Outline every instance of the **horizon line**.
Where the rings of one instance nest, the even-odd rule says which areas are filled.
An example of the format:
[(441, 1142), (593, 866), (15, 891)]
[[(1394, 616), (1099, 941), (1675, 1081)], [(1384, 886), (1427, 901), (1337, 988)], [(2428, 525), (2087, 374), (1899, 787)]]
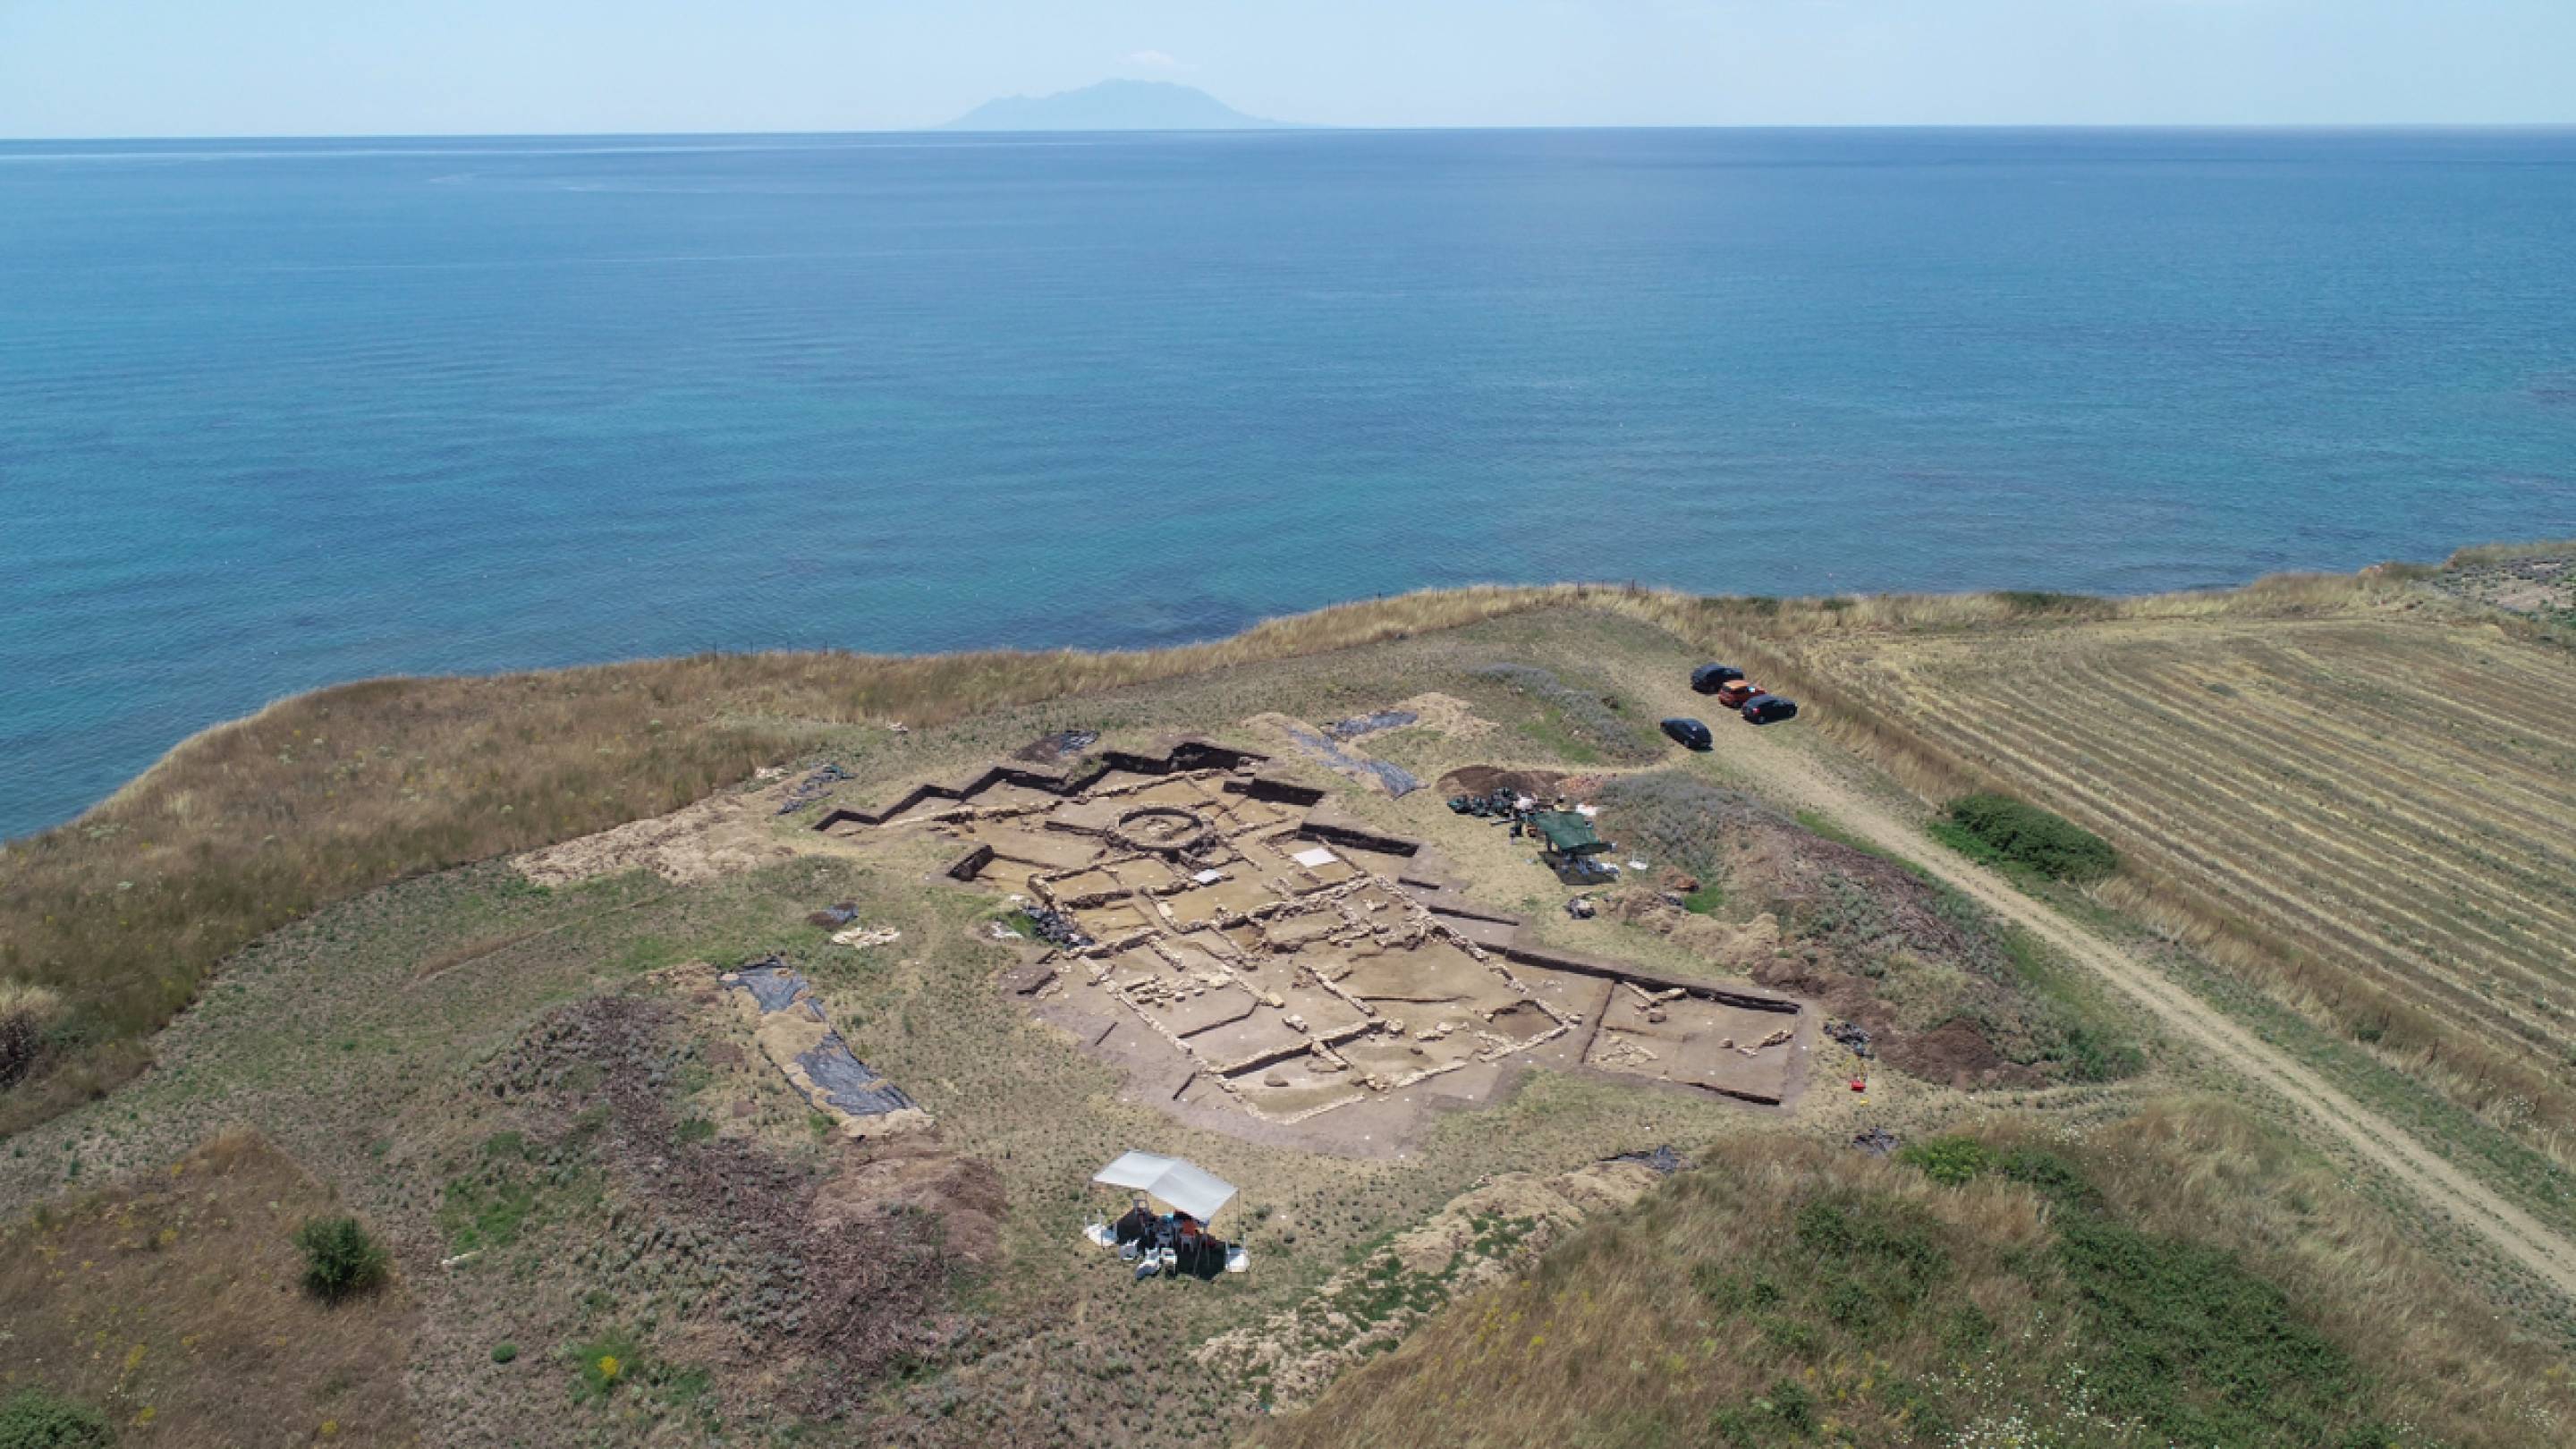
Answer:
[(2576, 131), (2576, 118), (2541, 121), (2440, 121), (1918, 122), (1622, 123), (1423, 125), (1274, 121), (1262, 126), (1228, 127), (1007, 130), (957, 130), (948, 121), (915, 126), (827, 129), (752, 129), (605, 131), (447, 131), (323, 133), (215, 132), (189, 134), (35, 135), (0, 136), (0, 145), (234, 142), (305, 142), (475, 140), (611, 140), (689, 138), (784, 138), (894, 136), (999, 137), (1018, 136), (1251, 136), (1287, 133), (1503, 133), (1627, 131), (1834, 132), (2299, 133), (2514, 133)]

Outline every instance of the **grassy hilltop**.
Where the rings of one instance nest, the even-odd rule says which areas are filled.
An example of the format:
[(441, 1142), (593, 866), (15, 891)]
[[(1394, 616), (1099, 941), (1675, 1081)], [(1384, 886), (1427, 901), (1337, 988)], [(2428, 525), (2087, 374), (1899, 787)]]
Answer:
[[(1630, 588), (1477, 589), (1357, 603), (1166, 653), (716, 656), (494, 678), (375, 681), (307, 694), (196, 738), (83, 819), (0, 851), (1, 1423), (106, 1424), (119, 1442), (726, 1442), (1274, 1444), (2532, 1444), (2576, 1433), (2568, 1280), (2548, 1266), (2576, 1228), (2570, 1162), (2576, 989), (2561, 941), (2576, 921), (2576, 616), (2559, 547), (2185, 596), (1704, 599)], [(998, 896), (923, 883), (937, 853), (899, 840), (835, 846), (769, 802), (817, 763), (848, 771), (834, 798), (868, 804), (1074, 727), (1129, 749), (1192, 732), (1275, 754), (1364, 821), (1438, 846), (1485, 905), (1524, 914), (1545, 941), (1679, 976), (1787, 992), (1874, 1033), (1869, 1059), (1820, 1040), (1800, 1095), (1767, 1110), (1540, 1064), (1489, 1103), (1434, 1112), (1364, 1151), (1196, 1113), (996, 983), (1029, 955)], [(1363, 743), (1428, 782), (1469, 767), (1568, 774), (1656, 875), (1570, 920), (1561, 886), (1488, 826), (1300, 764), (1269, 720), (1338, 720), (1432, 693), (1455, 714)], [(1256, 1272), (1211, 1284), (1135, 1286), (1079, 1242), (1091, 1166), (1133, 1145), (1183, 1153), (1244, 1185)], [(771, 950), (796, 962), (855, 1049), (937, 1118), (925, 1140), (849, 1145), (760, 1059), (710, 971)], [(384, 1278), (334, 1304), (300, 1288), (299, 1227), (342, 1216), (386, 1253)], [(1808, 706), (1792, 727), (1738, 728), (1682, 685), (1701, 658), (1727, 658)], [(664, 815), (559, 879), (510, 858)], [(899, 938), (852, 948), (807, 914), (844, 899)], [(1712, 756), (1667, 749), (1653, 722), (1683, 711), (1723, 724)], [(1668, 1179), (1612, 1158), (1662, 1145), (1686, 1164)]]

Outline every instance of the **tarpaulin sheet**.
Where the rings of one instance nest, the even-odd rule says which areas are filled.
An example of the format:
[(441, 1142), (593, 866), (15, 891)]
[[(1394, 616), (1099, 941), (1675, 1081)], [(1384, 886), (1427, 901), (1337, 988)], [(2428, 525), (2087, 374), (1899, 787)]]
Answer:
[(1144, 1192), (1205, 1223), (1236, 1196), (1236, 1187), (1182, 1159), (1131, 1150), (1100, 1169), (1092, 1179), (1095, 1184)]

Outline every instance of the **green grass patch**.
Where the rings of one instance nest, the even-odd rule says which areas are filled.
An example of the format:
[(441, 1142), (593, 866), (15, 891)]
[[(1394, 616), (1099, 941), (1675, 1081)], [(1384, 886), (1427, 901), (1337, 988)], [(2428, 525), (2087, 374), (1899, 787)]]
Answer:
[(1546, 749), (1570, 764), (1596, 764), (1608, 759), (1637, 760), (1652, 756), (1641, 727), (1625, 715), (1626, 704), (1613, 693), (1570, 686), (1549, 670), (1523, 664), (1499, 663), (1473, 670), (1474, 678), (1498, 684), (1537, 705), (1537, 719), (1524, 721), (1520, 727)]
[(1938, 1182), (1957, 1186), (1990, 1173), (2030, 1186), (2055, 1205), (2055, 1241), (2045, 1263), (2029, 1265), (2034, 1290), (2067, 1293), (2086, 1328), (2080, 1339), (2086, 1392), (2095, 1410), (2136, 1422), (2171, 1442), (2227, 1448), (2385, 1443), (2387, 1431), (2364, 1412), (2376, 1386), (2343, 1350), (2301, 1316), (2283, 1291), (2224, 1250), (2186, 1239), (2145, 1232), (2113, 1218), (2072, 1159), (2043, 1147), (1994, 1147), (1974, 1137), (1952, 1136), (1912, 1144), (1897, 1156)]
[(51, 1392), (40, 1386), (32, 1385), (18, 1389), (0, 1402), (0, 1449), (106, 1449), (115, 1442), (115, 1432), (105, 1415), (91, 1406)]
[(2107, 841), (2047, 810), (1999, 794), (1979, 793), (1953, 800), (1944, 817), (1929, 827), (1934, 838), (1979, 862), (2011, 870), (2024, 870), (2048, 879), (2081, 883), (2105, 878), (2117, 869), (2117, 853)]
[(542, 1213), (546, 1202), (540, 1153), (518, 1131), (503, 1131), (488, 1138), (478, 1147), (471, 1170), (448, 1180), (442, 1190), (438, 1224), (456, 1252), (504, 1248), (519, 1240), (527, 1226)]
[(1909, 1143), (1898, 1152), (1898, 1160), (1915, 1167), (1934, 1181), (1955, 1185), (1973, 1180), (1988, 1169), (1990, 1154), (1984, 1143), (1972, 1137), (1950, 1136)]
[(585, 1401), (604, 1401), (647, 1375), (648, 1366), (642, 1342), (633, 1332), (622, 1328), (608, 1330), (593, 1338), (570, 1346), (567, 1351), (575, 1370), (575, 1398)]

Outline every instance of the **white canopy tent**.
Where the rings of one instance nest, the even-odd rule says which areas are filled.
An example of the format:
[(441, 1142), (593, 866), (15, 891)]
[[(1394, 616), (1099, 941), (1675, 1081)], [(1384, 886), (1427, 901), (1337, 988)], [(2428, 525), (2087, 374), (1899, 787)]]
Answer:
[(1095, 1184), (1145, 1193), (1205, 1224), (1234, 1199), (1238, 1190), (1231, 1184), (1180, 1158), (1130, 1150), (1096, 1172), (1092, 1180)]

